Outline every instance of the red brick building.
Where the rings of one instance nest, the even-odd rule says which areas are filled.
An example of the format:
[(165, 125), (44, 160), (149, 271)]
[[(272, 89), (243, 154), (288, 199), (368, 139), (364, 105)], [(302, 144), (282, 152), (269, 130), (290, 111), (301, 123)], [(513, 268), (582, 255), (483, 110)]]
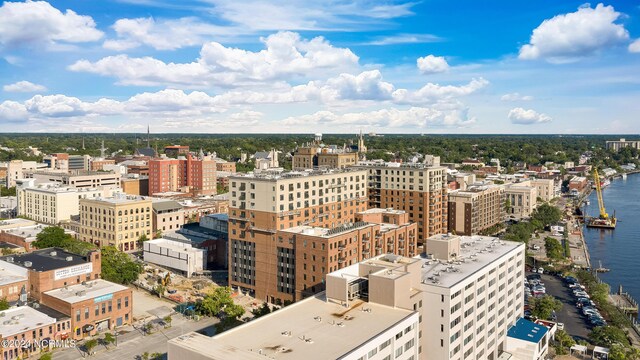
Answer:
[(198, 195), (210, 195), (216, 193), (216, 167), (215, 162), (210, 156), (206, 156), (199, 158), (195, 158), (191, 154), (187, 154), (187, 158), (173, 159), (163, 158), (149, 160), (149, 191), (150, 195), (158, 193), (181, 191), (188, 192)]

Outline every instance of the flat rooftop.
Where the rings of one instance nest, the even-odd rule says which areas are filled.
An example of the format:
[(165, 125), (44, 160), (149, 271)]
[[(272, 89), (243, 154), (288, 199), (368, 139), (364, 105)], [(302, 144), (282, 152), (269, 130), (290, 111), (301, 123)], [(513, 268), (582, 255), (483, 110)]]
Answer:
[[(89, 262), (86, 257), (71, 253), (59, 248), (49, 248), (32, 251), (34, 252), (0, 257), (0, 260), (20, 266), (25, 268), (29, 268), (39, 272), (50, 271), (82, 264)], [(25, 266), (25, 262), (31, 262), (31, 266)]]
[[(9, 234), (23, 238), (28, 241), (35, 241), (36, 236), (45, 228), (49, 227), (49, 225), (38, 224), (38, 225), (27, 226), (14, 228), (3, 231), (8, 234)], [(65, 229), (64, 233), (73, 235), (76, 232), (66, 229)]]
[(338, 359), (390, 327), (412, 315), (411, 311), (358, 301), (351, 302), (351, 306), (347, 308), (332, 302), (327, 302), (324, 292), (260, 318), (211, 338), (197, 334), (188, 334), (171, 340), (171, 342), (200, 353), (210, 359), (231, 359), (238, 360), (261, 359), (296, 359), (315, 360)]
[(402, 214), (406, 213), (406, 211), (397, 209), (389, 208), (372, 208), (364, 211), (359, 212), (359, 214), (381, 214), (379, 213), (386, 214)]
[(327, 228), (304, 225), (285, 229), (279, 231), (298, 234), (328, 238), (351, 231), (377, 225), (372, 223), (362, 222), (356, 222), (354, 223), (340, 226), (333, 228)]
[[(374, 273), (378, 276), (395, 277), (405, 274), (404, 270), (400, 270), (401, 265), (420, 261), (424, 263), (421, 268), (421, 290), (425, 290), (429, 287), (451, 288), (490, 264), (506, 255), (518, 247), (524, 247), (523, 243), (500, 240), (494, 237), (480, 236), (459, 236), (461, 248), (456, 260), (450, 261), (434, 259), (421, 255), (411, 258), (395, 255), (387, 254), (363, 261), (364, 264), (377, 266), (385, 270)], [(359, 277), (359, 264), (355, 264), (336, 271), (330, 274), (339, 276), (343, 274), (355, 278)], [(435, 235), (444, 239), (447, 235)]]
[(87, 199), (85, 200), (91, 201), (107, 203), (114, 204), (128, 204), (135, 203), (143, 201), (149, 201), (152, 199), (144, 196), (126, 195), (127, 196), (121, 195), (122, 196), (115, 195), (117, 196), (105, 198), (101, 197), (97, 198)]
[(38, 328), (56, 323), (56, 319), (28, 306), (22, 306), (1, 311), (0, 314), (2, 314), (0, 326), (0, 334), (3, 338), (31, 331)]
[(192, 247), (192, 245), (187, 243), (168, 239), (166, 238), (160, 238), (158, 239), (150, 240), (145, 243), (156, 245), (163, 248), (172, 250), (178, 252), (197, 253), (201, 253), (205, 251), (205, 250)]
[(229, 177), (231, 179), (250, 179), (272, 181), (282, 180), (294, 178), (309, 177), (336, 174), (356, 172), (365, 170), (352, 167), (353, 168), (331, 169), (311, 169), (296, 171), (270, 170), (255, 171), (251, 173), (237, 173)]
[(68, 303), (74, 303), (91, 299), (106, 295), (112, 294), (129, 288), (125, 286), (99, 279), (89, 281), (84, 284), (78, 284), (59, 289), (51, 290), (44, 293), (47, 295), (56, 298)]
[(35, 221), (19, 218), (14, 219), (0, 220), (0, 229), (9, 228), (19, 227), (24, 226), (31, 226), (36, 224), (36, 222)]
[(28, 276), (26, 270), (20, 273), (16, 269), (12, 270), (7, 267), (3, 266), (4, 264), (0, 261), (0, 286), (11, 284), (22, 281), (28, 281)]

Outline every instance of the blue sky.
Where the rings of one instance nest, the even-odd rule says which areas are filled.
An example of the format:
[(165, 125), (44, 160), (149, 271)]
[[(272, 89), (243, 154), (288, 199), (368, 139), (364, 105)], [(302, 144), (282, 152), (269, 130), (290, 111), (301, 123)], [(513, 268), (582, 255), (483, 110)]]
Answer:
[(86, 1), (4, 1), (0, 7), (0, 131), (113, 132), (140, 132), (150, 123), (153, 132), (221, 133), (226, 132), (326, 132), (351, 133), (360, 129), (384, 133), (585, 133), (638, 134), (640, 117), (640, 6), (631, 0), (589, 4), (578, 1), (388, 1), (356, 0), (309, 1), (213, 0), (189, 1), (142, 0)]

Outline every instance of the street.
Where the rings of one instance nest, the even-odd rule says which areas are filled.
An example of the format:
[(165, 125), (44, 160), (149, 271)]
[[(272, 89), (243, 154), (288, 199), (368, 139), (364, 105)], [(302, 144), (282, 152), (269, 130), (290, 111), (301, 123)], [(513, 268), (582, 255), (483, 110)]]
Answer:
[(555, 297), (563, 303), (562, 309), (556, 313), (558, 323), (564, 323), (564, 330), (575, 338), (587, 339), (588, 335), (590, 332), (590, 327), (585, 320), (585, 319), (575, 306), (575, 300), (573, 294), (565, 284), (561, 278), (546, 274), (542, 274), (541, 278), (545, 285), (546, 291), (547, 294)]
[[(167, 345), (167, 341), (186, 333), (212, 327), (219, 321), (217, 318), (204, 318), (197, 322), (188, 319), (179, 314), (173, 315), (172, 327), (168, 329), (161, 328), (152, 334), (143, 337), (141, 331), (128, 327), (131, 331), (118, 336), (118, 346), (111, 344), (107, 350), (103, 345), (98, 345), (95, 350), (96, 354), (87, 358), (101, 360), (116, 359), (123, 360), (138, 359), (144, 352), (165, 354), (166, 360)], [(73, 360), (86, 358), (86, 354), (78, 348), (55, 350), (53, 358), (57, 360)]]

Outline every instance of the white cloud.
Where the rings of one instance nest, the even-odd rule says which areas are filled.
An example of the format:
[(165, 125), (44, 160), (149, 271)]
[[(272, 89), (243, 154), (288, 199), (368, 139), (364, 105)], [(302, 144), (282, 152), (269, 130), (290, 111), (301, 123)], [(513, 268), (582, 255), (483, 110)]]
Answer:
[(636, 53), (640, 53), (640, 39), (637, 39), (631, 43), (628, 47), (629, 52)]
[(23, 104), (15, 101), (5, 101), (0, 104), (0, 121), (14, 122), (18, 122), (25, 121), (28, 115), (27, 111)]
[(188, 17), (176, 19), (163, 19), (159, 20), (149, 17), (150, 18), (118, 19), (112, 27), (117, 35), (117, 39), (111, 39), (104, 42), (103, 47), (113, 50), (120, 51), (137, 47), (142, 45), (146, 45), (158, 50), (173, 50), (184, 47), (193, 46), (200, 46), (209, 39), (214, 36), (224, 34), (229, 34), (232, 30), (228, 28), (205, 23), (193, 17)]
[(523, 95), (520, 94), (516, 92), (514, 93), (510, 93), (506, 94), (501, 97), (501, 101), (515, 102), (518, 101), (529, 101), (533, 100), (533, 96)]
[(64, 13), (44, 1), (28, 1), (26, 2), (5, 2), (0, 8), (0, 45), (7, 46), (16, 46), (35, 43), (42, 43), (51, 47), (60, 47), (60, 43), (79, 43), (99, 40), (104, 35), (101, 31), (96, 29), (96, 24), (90, 16), (79, 15), (71, 10), (66, 10)]
[(34, 92), (45, 91), (46, 87), (26, 81), (20, 81), (15, 83), (6, 85), (3, 86), (3, 91), (8, 92)]
[(396, 34), (398, 35), (387, 36), (375, 38), (375, 39), (368, 42), (363, 43), (363, 45), (375, 45), (380, 46), (387, 45), (406, 44), (429, 43), (443, 41), (440, 37), (430, 34)]
[(291, 32), (280, 32), (261, 39), (267, 49), (256, 52), (226, 47), (216, 42), (205, 43), (200, 52), (200, 58), (194, 63), (166, 63), (150, 57), (138, 58), (130, 58), (126, 55), (109, 56), (93, 63), (83, 59), (68, 67), (72, 71), (96, 73), (105, 76), (112, 76), (118, 78), (121, 85), (156, 85), (189, 86), (237, 86), (260, 83), (267, 83), (271, 84), (275, 81), (296, 77), (302, 78), (325, 72), (347, 71), (358, 67), (358, 58), (349, 48), (336, 48), (320, 36), (309, 40), (301, 39), (299, 34)]
[(544, 123), (552, 121), (552, 118), (545, 114), (536, 112), (535, 110), (530, 109), (526, 110), (522, 108), (518, 107), (511, 110), (508, 115), (509, 120), (514, 124), (527, 125), (535, 124), (540, 123)]
[(444, 57), (442, 57), (431, 55), (425, 57), (421, 57), (417, 59), (417, 66), (421, 73), (426, 74), (440, 73), (448, 70), (449, 66), (447, 62)]
[(545, 20), (541, 25), (534, 29), (529, 44), (520, 47), (519, 58), (525, 60), (544, 59), (550, 62), (571, 62), (595, 54), (604, 49), (623, 43), (629, 38), (629, 34), (622, 24), (615, 24), (621, 14), (615, 11), (613, 7), (599, 4), (593, 9), (587, 4), (572, 13), (558, 15), (550, 19)]
[(478, 79), (472, 79), (468, 84), (460, 86), (448, 85), (441, 85), (432, 83), (428, 83), (417, 91), (410, 91), (406, 89), (399, 89), (394, 91), (392, 95), (394, 102), (401, 104), (415, 104), (433, 102), (452, 99), (458, 97), (469, 95), (482, 89), (490, 83), (482, 77)]
[(302, 126), (300, 125), (336, 129), (334, 128), (351, 129), (355, 126), (361, 126), (391, 128), (428, 128), (429, 126), (464, 127), (472, 124), (477, 120), (468, 117), (468, 110), (464, 108), (441, 110), (436, 107), (412, 107), (405, 110), (393, 108), (362, 112), (354, 112), (341, 114), (330, 111), (321, 111), (311, 114), (286, 118), (280, 121), (281, 124), (287, 126)]

